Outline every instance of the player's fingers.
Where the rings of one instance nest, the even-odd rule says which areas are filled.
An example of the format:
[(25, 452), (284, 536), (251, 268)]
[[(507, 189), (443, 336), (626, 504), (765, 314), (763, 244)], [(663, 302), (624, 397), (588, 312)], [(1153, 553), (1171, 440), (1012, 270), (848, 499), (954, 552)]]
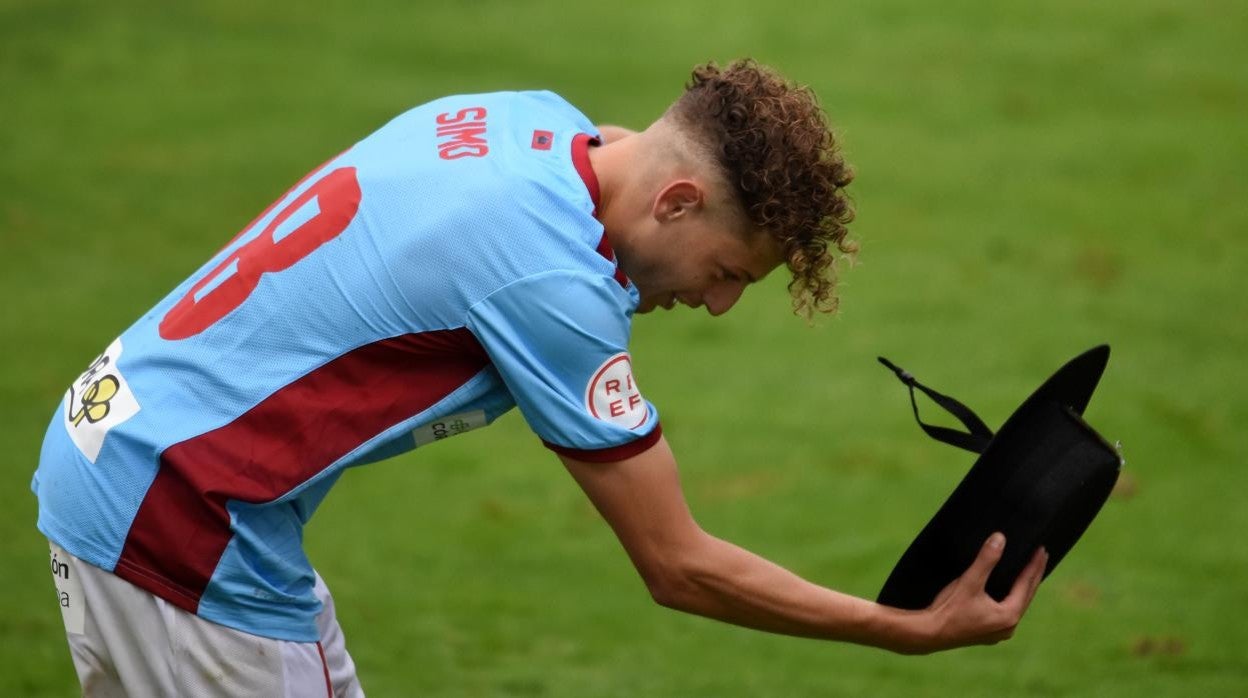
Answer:
[(1049, 557), (1047, 551), (1042, 547), (1037, 550), (1029, 566), (1035, 568), (1031, 576), (1031, 579), (1024, 604), (1024, 608), (1028, 607), (1033, 599), (1043, 578)]
[(1038, 547), (1029, 563), (1019, 575), (1004, 603), (1013, 607), (1021, 615), (1031, 603), (1042, 579), (1048, 557), (1047, 550)]
[(969, 582), (973, 583), (976, 589), (981, 590), (985, 587), (987, 580), (993, 569), (1002, 556), (1005, 543), (1005, 538), (1003, 534), (995, 531), (985, 542), (976, 558), (964, 575)]

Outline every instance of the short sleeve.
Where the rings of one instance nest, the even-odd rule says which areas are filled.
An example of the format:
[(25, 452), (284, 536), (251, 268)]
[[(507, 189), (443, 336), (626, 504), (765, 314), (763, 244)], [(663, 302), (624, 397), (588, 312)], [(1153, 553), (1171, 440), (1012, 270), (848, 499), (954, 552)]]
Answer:
[(531, 276), (500, 289), (471, 307), (467, 324), (489, 356), (531, 428), (549, 448), (564, 455), (591, 462), (619, 460), (640, 453), (654, 444), (661, 434), (657, 410), (642, 395), (635, 378), (627, 348), (633, 299), (612, 277), (569, 271), (554, 271)]

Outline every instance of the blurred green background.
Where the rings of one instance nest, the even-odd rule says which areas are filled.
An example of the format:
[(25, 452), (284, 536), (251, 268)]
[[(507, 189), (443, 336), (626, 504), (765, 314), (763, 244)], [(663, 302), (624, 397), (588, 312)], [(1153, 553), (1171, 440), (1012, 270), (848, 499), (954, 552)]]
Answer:
[(347, 474), (308, 530), (307, 546), (333, 592), (365, 689), (375, 696), (1231, 695), (1248, 693), (1248, 485), (1246, 449), (1248, 144), (1248, 5), (1238, 1), (761, 3), (640, 1), (616, 7), (485, 0), (451, 3), (79, 2), (0, 0), (0, 332), (3, 338), (0, 432), (5, 503), (0, 518), (0, 695), (72, 695), (77, 692), (28, 487), (46, 422), (68, 381), (106, 344), (305, 172), (410, 106), (447, 93), (537, 87), (555, 89), (598, 121), (643, 127), (675, 98), (694, 63), (751, 55), (816, 88), (855, 163), (860, 263), (844, 275), (842, 315), (810, 327), (792, 315), (777, 273), (722, 319), (684, 311), (638, 320), (632, 353), (647, 396), (660, 407), (694, 512), (704, 527), (829, 586), (871, 598), (908, 542), (970, 466), (967, 455), (928, 440), (913, 423), (903, 388), (873, 360), (882, 353), (976, 408), (994, 427), (1050, 372), (1081, 349), (1109, 341), (1115, 354), (1087, 416), (1110, 440), (1122, 439), (1128, 461), (1121, 485), (1085, 538), (1044, 586), (1014, 641), (920, 658), (751, 632), (655, 607), (613, 537), (560, 466), (513, 413), (489, 430)]

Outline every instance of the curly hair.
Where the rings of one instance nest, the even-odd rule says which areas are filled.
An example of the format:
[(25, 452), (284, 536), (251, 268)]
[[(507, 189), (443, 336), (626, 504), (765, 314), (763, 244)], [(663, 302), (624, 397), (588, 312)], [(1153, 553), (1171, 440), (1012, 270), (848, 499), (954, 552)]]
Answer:
[(741, 59), (721, 68), (712, 62), (696, 67), (683, 95), (671, 106), (666, 115), (713, 153), (752, 223), (765, 230), (780, 243), (786, 264), (793, 277), (788, 287), (793, 297), (794, 312), (810, 318), (816, 312), (833, 312), (837, 309), (835, 252), (852, 258), (859, 246), (846, 236), (855, 212), (844, 189), (855, 176), (840, 154), (839, 147), (811, 89), (788, 81), (750, 59)]

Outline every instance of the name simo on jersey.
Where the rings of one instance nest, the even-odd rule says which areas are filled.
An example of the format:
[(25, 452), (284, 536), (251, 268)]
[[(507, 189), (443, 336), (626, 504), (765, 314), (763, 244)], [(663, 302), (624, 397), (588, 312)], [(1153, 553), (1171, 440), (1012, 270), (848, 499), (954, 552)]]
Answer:
[(461, 109), (453, 114), (449, 112), (436, 115), (439, 158), (446, 160), (453, 160), (466, 157), (482, 157), (488, 154), (489, 147), (485, 138), (487, 109), (478, 106)]

